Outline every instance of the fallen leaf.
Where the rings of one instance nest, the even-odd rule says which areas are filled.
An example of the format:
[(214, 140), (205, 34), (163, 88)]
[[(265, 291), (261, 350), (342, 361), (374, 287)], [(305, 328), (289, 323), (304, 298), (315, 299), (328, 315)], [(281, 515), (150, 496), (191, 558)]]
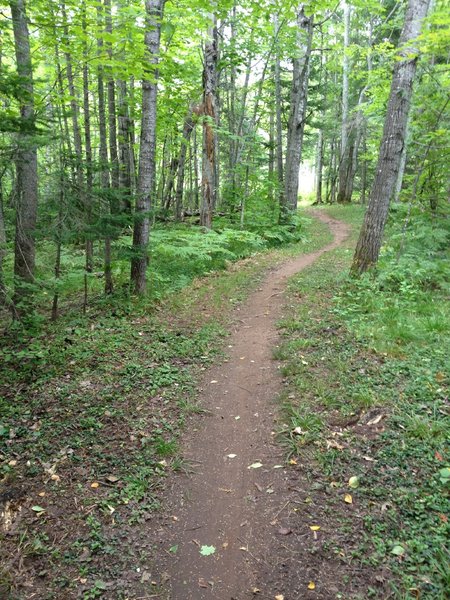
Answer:
[(359, 485), (359, 477), (355, 476), (351, 476), (348, 482), (349, 487), (356, 489)]
[(297, 465), (297, 460), (296, 460), (292, 458), (291, 458), (289, 462), (290, 465)]
[(263, 466), (262, 463), (258, 462), (256, 462), (247, 467), (249, 469), (257, 469)]
[(32, 505), (31, 510), (32, 510), (37, 513), (40, 513), (45, 512), (45, 509), (37, 505), (33, 506)]
[(93, 482), (90, 487), (95, 489), (99, 487), (100, 484), (97, 482)]
[(442, 462), (443, 460), (443, 458), (441, 454), (437, 451), (435, 451), (435, 457), (437, 460)]
[(222, 546), (225, 550), (227, 548), (229, 544), (228, 542), (224, 542), (222, 545)]
[(273, 469), (279, 469), (283, 468), (283, 465), (275, 465), (274, 464)]
[(241, 417), (239, 416), (235, 416), (235, 420), (240, 420)]
[(353, 502), (352, 496), (350, 494), (346, 494), (344, 498), (344, 502), (349, 503), (347, 504), (352, 504)]
[(275, 600), (284, 600), (284, 595), (280, 594), (275, 596)]
[(211, 380), (210, 382), (211, 384), (215, 384), (219, 382), (216, 380)]
[(178, 550), (178, 545), (175, 545), (169, 548), (169, 552), (173, 554), (177, 554), (176, 553)]
[(302, 427), (295, 427), (292, 432), (293, 433), (299, 435), (303, 435), (307, 432), (305, 432), (300, 428)]
[(199, 583), (198, 581), (199, 587), (204, 588), (208, 588), (208, 585), (205, 579), (203, 578), (199, 578)]
[(200, 548), (200, 554), (204, 556), (208, 556), (213, 554), (216, 552), (216, 548), (214, 546), (210, 546), (204, 545)]
[(107, 477), (106, 475), (106, 480), (111, 483), (115, 483), (119, 481), (119, 478), (113, 475), (108, 475)]
[(439, 372), (436, 373), (435, 378), (437, 382), (441, 382), (445, 380), (445, 376), (444, 373), (443, 373), (439, 371)]
[(227, 455), (228, 458), (233, 459), (238, 455), (235, 454), (231, 454)]
[(399, 545), (396, 545), (392, 548), (391, 553), (397, 556), (403, 556), (405, 553), (405, 549), (403, 546)]
[(319, 531), (321, 528), (321, 526), (315, 525), (311, 526), (310, 525), (310, 529), (313, 531)]
[(308, 585), (308, 589), (310, 590), (314, 590), (316, 587), (315, 583), (312, 581), (310, 581)]
[(376, 462), (376, 460), (371, 457), (367, 456), (363, 456), (363, 459), (369, 462)]
[(383, 419), (385, 415), (382, 413), (381, 413), (374, 418), (367, 422), (367, 423), (368, 426), (372, 426), (377, 424)]
[(261, 590), (259, 588), (255, 587), (252, 588), (252, 593), (255, 595), (259, 593), (260, 593)]
[(448, 517), (444, 514), (441, 513), (438, 515), (440, 519), (443, 523), (447, 523), (448, 521)]
[(47, 493), (43, 491), (38, 494), (40, 497), (44, 497), (46, 494)]

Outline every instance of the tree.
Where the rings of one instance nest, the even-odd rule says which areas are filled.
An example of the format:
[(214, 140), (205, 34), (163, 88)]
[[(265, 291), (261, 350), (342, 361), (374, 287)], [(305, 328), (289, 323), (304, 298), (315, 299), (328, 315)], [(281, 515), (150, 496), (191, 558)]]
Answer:
[(21, 314), (20, 304), (26, 300), (30, 289), (29, 284), (34, 283), (35, 263), (35, 244), (34, 235), (36, 226), (38, 197), (38, 172), (34, 100), (33, 71), (31, 59), (30, 42), (25, 4), (24, 0), (11, 0), (10, 4), (13, 24), (17, 70), (20, 81), (20, 97), (21, 102), (20, 117), (20, 127), (16, 157), (17, 185), (16, 220), (14, 263), (14, 273), (16, 280), (15, 292), (13, 301), (16, 313)]
[(380, 250), (391, 199), (394, 193), (400, 167), (403, 147), (406, 142), (406, 131), (414, 78), (417, 63), (418, 55), (413, 43), (420, 33), (422, 21), (426, 16), (430, 0), (409, 0), (406, 12), (404, 25), (400, 39), (400, 47), (399, 60), (395, 63), (386, 116), (374, 181), (367, 210), (356, 248), (351, 273), (358, 274), (365, 272), (377, 262)]
[(294, 60), (294, 66), (291, 96), (291, 103), (288, 130), (285, 173), (285, 199), (288, 212), (296, 211), (298, 202), (299, 170), (301, 162), (303, 139), (306, 115), (311, 52), (313, 32), (313, 17), (306, 17), (305, 8), (303, 4), (299, 8), (297, 17), (298, 31), (298, 55)]
[(146, 0), (146, 23), (145, 42), (147, 54), (148, 66), (142, 85), (142, 115), (138, 179), (133, 236), (133, 256), (131, 264), (131, 281), (135, 292), (140, 295), (144, 294), (146, 290), (146, 274), (148, 259), (148, 248), (150, 225), (150, 213), (155, 180), (155, 169), (157, 102), (157, 86), (161, 28), (165, 0)]
[(200, 224), (210, 229), (212, 225), (213, 212), (216, 204), (217, 190), (217, 177), (216, 156), (217, 142), (216, 138), (217, 100), (217, 71), (218, 49), (218, 35), (215, 15), (211, 15), (207, 41), (205, 45), (204, 56), (203, 87), (203, 150), (202, 173), (202, 202), (200, 214)]

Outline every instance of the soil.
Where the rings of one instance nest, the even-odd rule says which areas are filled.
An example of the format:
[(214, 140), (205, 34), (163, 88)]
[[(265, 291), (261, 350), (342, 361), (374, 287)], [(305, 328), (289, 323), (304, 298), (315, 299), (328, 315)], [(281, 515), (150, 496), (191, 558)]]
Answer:
[[(226, 362), (206, 372), (198, 404), (207, 411), (207, 417), (194, 419), (184, 439), (183, 454), (191, 474), (175, 476), (168, 487), (164, 505), (166, 509), (152, 534), (157, 540), (159, 558), (151, 576), (166, 592), (154, 597), (166, 597), (175, 600), (243, 600), (248, 598), (323, 599), (339, 597), (339, 585), (346, 571), (337, 555), (334, 559), (324, 546), (327, 531), (332, 532), (336, 524), (329, 511), (332, 504), (325, 489), (308, 481), (300, 466), (293, 468), (286, 465), (283, 450), (275, 440), (275, 430), (279, 428), (276, 401), (284, 385), (272, 353), (278, 342), (277, 322), (282, 316), (287, 278), (310, 266), (322, 255), (344, 242), (349, 232), (348, 226), (318, 212), (317, 217), (329, 225), (334, 241), (317, 252), (289, 260), (269, 273), (262, 285), (240, 308), (229, 343), (229, 353)], [(345, 598), (355, 597), (361, 583), (356, 573), (350, 573)], [(213, 547), (211, 555), (203, 555), (204, 547)], [(310, 530), (313, 525), (320, 525), (320, 531)]]

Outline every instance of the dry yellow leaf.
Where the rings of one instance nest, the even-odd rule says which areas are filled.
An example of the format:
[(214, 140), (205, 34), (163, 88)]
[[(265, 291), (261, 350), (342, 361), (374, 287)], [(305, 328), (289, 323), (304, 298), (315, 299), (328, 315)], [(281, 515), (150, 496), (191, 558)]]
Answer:
[(316, 587), (315, 583), (312, 581), (310, 581), (308, 585), (308, 589), (310, 590), (314, 590)]
[(319, 531), (321, 528), (321, 526), (313, 525), (315, 526), (310, 526), (310, 529), (313, 531)]
[(353, 502), (352, 496), (350, 494), (346, 494), (344, 498), (344, 501), (349, 504), (352, 504)]
[(280, 594), (275, 596), (275, 600), (284, 600), (284, 595)]
[(292, 465), (297, 465), (297, 460), (293, 459), (290, 459), (289, 464)]
[(98, 482), (94, 482), (91, 484), (91, 488), (95, 488), (94, 489), (99, 487), (99, 483)]

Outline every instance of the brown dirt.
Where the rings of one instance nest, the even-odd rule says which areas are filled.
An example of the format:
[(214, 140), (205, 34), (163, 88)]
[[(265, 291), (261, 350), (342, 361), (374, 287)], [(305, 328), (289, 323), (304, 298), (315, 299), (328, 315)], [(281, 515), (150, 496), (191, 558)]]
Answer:
[[(209, 412), (197, 431), (198, 419), (186, 436), (183, 451), (186, 462), (192, 466), (193, 475), (174, 477), (167, 491), (167, 509), (159, 521), (156, 537), (160, 557), (151, 578), (168, 588), (167, 596), (173, 600), (242, 600), (254, 597), (273, 598), (280, 594), (287, 600), (297, 598), (335, 598), (338, 591), (333, 582), (342, 577), (340, 560), (320, 560), (321, 542), (310, 528), (319, 516), (308, 509), (308, 482), (298, 471), (286, 467), (280, 447), (273, 441), (277, 421), (275, 401), (282, 389), (282, 380), (271, 354), (278, 341), (276, 322), (282, 316), (284, 292), (287, 278), (310, 266), (323, 254), (339, 246), (348, 237), (349, 227), (319, 212), (317, 217), (328, 224), (334, 236), (334, 241), (317, 252), (289, 260), (270, 273), (259, 289), (241, 307), (229, 345), (229, 357), (223, 364), (207, 371), (201, 391), (200, 405)], [(319, 580), (324, 569), (327, 576), (319, 590), (308, 590), (308, 583)], [(314, 545), (319, 559), (300, 550), (307, 544)], [(215, 553), (209, 556), (200, 554), (202, 545), (215, 546)], [(248, 468), (255, 463), (262, 463), (260, 468)], [(328, 527), (323, 522), (321, 533)], [(327, 505), (326, 496), (321, 504)], [(297, 519), (294, 528), (292, 518)]]

